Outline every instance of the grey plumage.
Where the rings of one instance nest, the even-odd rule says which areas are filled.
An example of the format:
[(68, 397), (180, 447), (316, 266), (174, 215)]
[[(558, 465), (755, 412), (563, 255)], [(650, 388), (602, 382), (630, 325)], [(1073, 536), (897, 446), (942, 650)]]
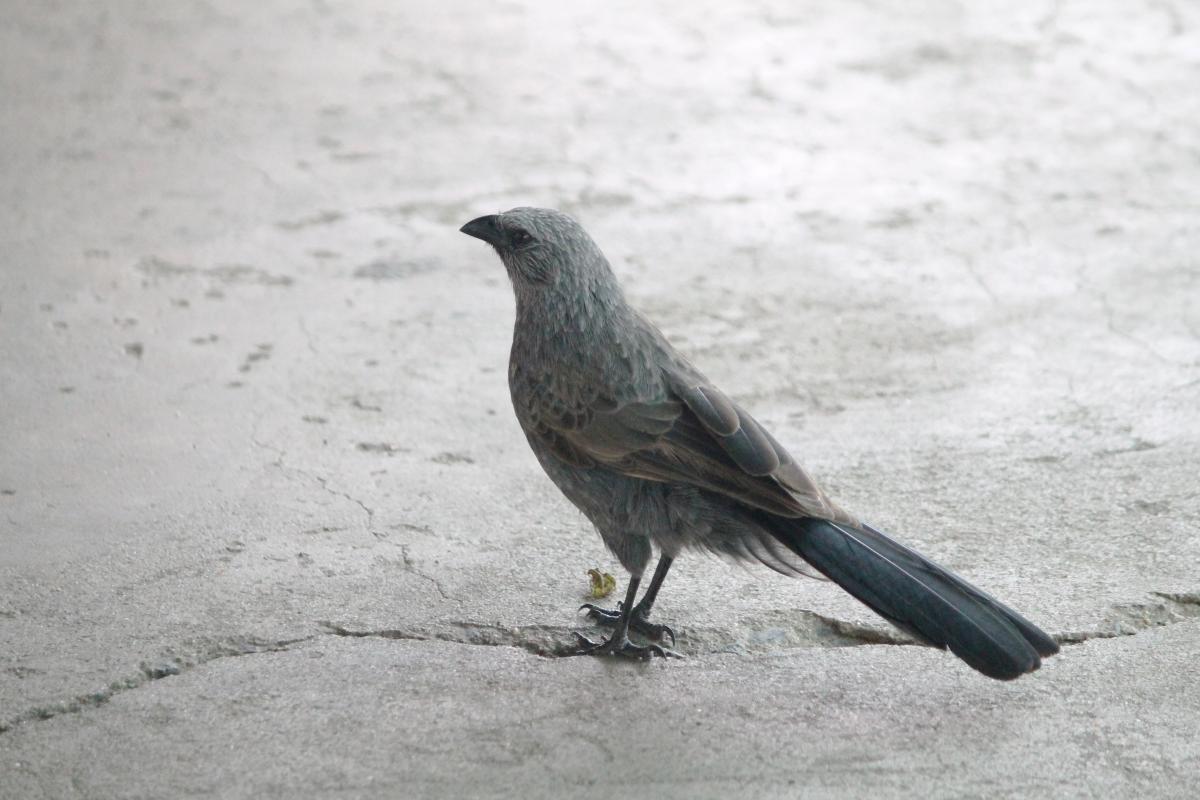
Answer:
[[(627, 627), (667, 631), (644, 620), (671, 560), (686, 548), (700, 548), (738, 559), (755, 560), (786, 574), (804, 574), (814, 567), (889, 620), (932, 645), (947, 647), (985, 674), (1008, 679), (1037, 668), (1041, 657), (1057, 651), (1053, 640), (1015, 612), (841, 510), (758, 422), (708, 381), (624, 296), (604, 255), (579, 224), (559, 211), (522, 208), (470, 221), (462, 230), (493, 245), (503, 262), (513, 285), (517, 308), (508, 379), (516, 415), (539, 462), (556, 485), (587, 516), (632, 578), (623, 612), (607, 615), (619, 625), (613, 639), (596, 652), (647, 654), (624, 639)], [(655, 547), (665, 556), (643, 603), (631, 608), (637, 586)]]

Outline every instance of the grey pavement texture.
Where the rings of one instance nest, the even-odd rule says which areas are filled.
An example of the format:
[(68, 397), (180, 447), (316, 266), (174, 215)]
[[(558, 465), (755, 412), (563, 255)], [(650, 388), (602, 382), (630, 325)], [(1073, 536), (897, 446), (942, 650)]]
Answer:
[[(624, 796), (679, 797), (1194, 797), (1200, 780), (1200, 489), (1200, 7), (1186, 2), (849, 3), (91, 2), (0, 2), (0, 798)], [(834, 587), (695, 556), (675, 566), (655, 613), (676, 627), (684, 659), (640, 665), (565, 658), (592, 566), (623, 576), (594, 533), (542, 475), (510, 413), (505, 374), (513, 299), (495, 256), (456, 230), (468, 218), (522, 204), (560, 207), (580, 217), (609, 255), (633, 300), (726, 391), (756, 414), (844, 505), (1013, 604), (1065, 642), (1039, 673), (1008, 685), (985, 680), (946, 654), (911, 645)]]

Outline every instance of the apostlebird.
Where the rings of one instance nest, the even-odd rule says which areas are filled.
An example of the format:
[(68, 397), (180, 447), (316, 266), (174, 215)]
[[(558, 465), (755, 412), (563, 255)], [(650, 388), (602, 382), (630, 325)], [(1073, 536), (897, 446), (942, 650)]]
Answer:
[[(501, 258), (515, 291), (516, 315), (509, 367), (509, 383), (516, 416), (540, 465), (565, 496), (585, 514), (630, 576), (624, 601), (613, 611), (585, 605), (595, 619), (616, 626), (610, 638), (596, 644), (581, 635), (580, 653), (642, 657), (671, 654), (658, 644), (637, 645), (628, 638), (631, 629), (656, 641), (675, 637), (668, 627), (649, 622), (649, 613), (673, 560), (683, 549), (698, 548), (736, 559), (754, 560), (785, 574), (804, 574), (814, 568), (894, 625), (927, 644), (949, 650), (979, 672), (996, 679), (1012, 679), (1038, 668), (1042, 658), (1058, 652), (1056, 641), (1017, 612), (837, 506), (766, 429), (677, 352), (656, 327), (628, 303), (605, 256), (579, 223), (557, 210), (518, 208), (469, 221), (460, 230), (491, 245)], [(639, 603), (636, 593), (655, 548), (661, 553), (650, 584)]]

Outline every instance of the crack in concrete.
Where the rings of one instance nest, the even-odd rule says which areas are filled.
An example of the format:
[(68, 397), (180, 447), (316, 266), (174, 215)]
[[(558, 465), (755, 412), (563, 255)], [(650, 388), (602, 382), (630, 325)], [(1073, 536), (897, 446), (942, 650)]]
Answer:
[(331, 488), (328, 484), (329, 479), (294, 467), (281, 467), (298, 473), (318, 483), (326, 493), (343, 498), (358, 506), (366, 514), (365, 527), (368, 533), (375, 534), (374, 525), (375, 511), (359, 499), (342, 490)]
[(252, 444), (258, 448), (268, 450), (275, 453), (276, 459), (270, 464), (284, 471), (283, 459), (285, 455), (285, 450), (260, 440), (258, 436), (258, 431), (263, 419), (267, 412), (263, 411), (257, 415), (251, 427), (250, 438)]
[[(102, 706), (117, 695), (221, 659), (270, 652), (281, 652), (322, 635), (419, 641), (442, 641), (466, 645), (516, 647), (541, 657), (564, 657), (574, 655), (578, 645), (575, 628), (567, 626), (533, 625), (509, 627), (493, 624), (459, 621), (408, 628), (355, 629), (329, 621), (319, 621), (320, 633), (295, 638), (272, 640), (250, 637), (192, 640), (181, 653), (168, 650), (161, 659), (141, 662), (137, 673), (111, 682), (95, 692), (32, 708), (0, 722), (0, 736), (25, 723), (41, 721)], [(810, 611), (779, 610), (741, 620), (740, 628), (692, 627), (678, 631), (677, 653), (693, 656), (726, 653), (747, 655), (808, 647), (842, 647), (876, 645), (926, 646), (896, 629), (837, 619)], [(1133, 636), (1145, 631), (1200, 618), (1200, 591), (1183, 593), (1151, 592), (1158, 602), (1120, 604), (1110, 608), (1100, 626), (1092, 630), (1070, 631), (1051, 634), (1061, 645), (1070, 646), (1093, 640)]]
[[(842, 647), (872, 645), (927, 646), (897, 629), (838, 619), (810, 611), (779, 610), (740, 621), (740, 625), (729, 628), (691, 626), (677, 631), (676, 653), (692, 656), (726, 653), (746, 655), (809, 647)], [(422, 641), (442, 641), (467, 645), (516, 647), (543, 657), (573, 656), (577, 648), (576, 628), (563, 625), (506, 626), (460, 621), (408, 628), (356, 629), (324, 620), (318, 624), (329, 634), (358, 638), (367, 637)], [(1060, 645), (1069, 646), (1092, 640), (1122, 637), (1200, 617), (1200, 593), (1152, 593), (1160, 602), (1123, 604), (1111, 607), (1096, 629), (1059, 632), (1050, 634)]]
[[(676, 653), (693, 656), (721, 653), (751, 654), (803, 647), (830, 647), (886, 644), (895, 645), (919, 645), (916, 641), (897, 630), (834, 619), (811, 611), (781, 611), (770, 614), (769, 624), (763, 626), (761, 618), (743, 621), (744, 627), (728, 628), (690, 626), (677, 632)], [(323, 620), (320, 625), (326, 632), (334, 635), (358, 638), (368, 637), (423, 641), (442, 641), (467, 645), (516, 647), (542, 657), (562, 657), (574, 655), (579, 645), (576, 627), (564, 625), (505, 626), (464, 621), (456, 621), (410, 628), (356, 629)]]
[(305, 338), (307, 348), (312, 355), (320, 356), (320, 352), (316, 346), (314, 337), (307, 324), (305, 317), (301, 315), (297, 317), (298, 326)]
[(74, 696), (65, 700), (34, 707), (0, 722), (0, 735), (28, 722), (43, 721), (67, 714), (77, 713), (104, 705), (117, 695), (143, 686), (166, 677), (174, 676), (219, 659), (244, 656), (258, 653), (285, 651), (293, 645), (313, 639), (317, 634), (304, 637), (279, 640), (266, 640), (253, 637), (238, 637), (195, 641), (182, 653), (167, 652), (160, 660), (141, 662), (136, 673), (113, 681), (93, 692)]
[(1110, 333), (1131, 343), (1153, 357), (1160, 362), (1177, 366), (1188, 366), (1162, 354), (1148, 342), (1129, 332), (1118, 327), (1115, 320), (1117, 310), (1112, 306), (1107, 293), (1099, 292), (1095, 294), (1100, 302), (1102, 310), (1105, 316), (1106, 326)]
[(958, 259), (974, 282), (984, 293), (993, 305), (999, 305), (1000, 301), (997, 295), (979, 272), (974, 256), (970, 253), (947, 247), (946, 251)]
[[(252, 427), (250, 438), (252, 443), (259, 448), (274, 452), (276, 457), (270, 464), (285, 473), (291, 472), (319, 485), (321, 489), (329, 495), (342, 498), (358, 506), (365, 514), (365, 531), (379, 538), (374, 528), (375, 511), (361, 500), (342, 490), (329, 487), (329, 478), (321, 476), (298, 467), (285, 464), (286, 450), (260, 440), (257, 432), (265, 412), (256, 419)], [(405, 555), (406, 565), (409, 560)]]
[[(285, 463), (286, 450), (270, 444), (259, 439), (258, 430), (262, 414), (252, 427), (250, 439), (255, 446), (273, 452), (276, 456), (271, 465), (285, 473), (293, 473), (316, 483), (328, 494), (348, 500), (358, 506), (365, 514), (365, 530), (377, 539), (383, 539), (387, 535), (374, 530), (375, 510), (367, 505), (363, 501), (347, 492), (328, 486), (329, 479)], [(411, 555), (407, 544), (399, 544), (404, 569), (431, 584), (443, 600), (457, 602), (449, 593), (439, 579), (423, 570)]]
[(401, 555), (404, 566), (406, 570), (429, 582), (436, 590), (443, 600), (456, 602), (448, 593), (439, 579), (425, 572), (416, 565), (416, 561), (412, 558), (409, 552), (409, 545), (405, 544), (400, 544)]
[(535, 625), (508, 627), (492, 624), (465, 622), (444, 623), (438, 627), (429, 627), (370, 629), (353, 629), (328, 621), (318, 622), (327, 634), (353, 638), (375, 638), (422, 641), (438, 641), (481, 646), (502, 646), (517, 647), (540, 656), (563, 656), (570, 655), (575, 646), (573, 639), (568, 639), (571, 630), (563, 626)]
[(1145, 631), (1193, 619), (1200, 618), (1200, 592), (1181, 593), (1150, 592), (1154, 596), (1160, 598), (1160, 602), (1123, 604), (1111, 607), (1098, 627), (1089, 631), (1071, 631), (1054, 634), (1055, 640), (1064, 645), (1072, 645), (1095, 639), (1105, 639), (1136, 635)]
[[(328, 494), (348, 500), (358, 506), (365, 514), (365, 530), (378, 539), (385, 538), (385, 534), (378, 532), (374, 529), (375, 511), (361, 500), (344, 491), (330, 487), (327, 478), (305, 470), (285, 464), (286, 450), (259, 440), (257, 431), (261, 420), (261, 415), (252, 428), (251, 441), (255, 446), (275, 453), (276, 457), (271, 465), (282, 471), (294, 473), (316, 483)], [(404, 569), (431, 584), (444, 601), (458, 602), (449, 593), (441, 581), (418, 566), (416, 560), (410, 555), (408, 544), (399, 544)]]

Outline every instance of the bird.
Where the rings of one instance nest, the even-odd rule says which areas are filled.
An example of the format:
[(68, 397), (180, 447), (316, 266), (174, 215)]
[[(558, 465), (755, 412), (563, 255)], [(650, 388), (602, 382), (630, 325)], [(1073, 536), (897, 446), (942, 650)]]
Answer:
[[(566, 213), (546, 208), (521, 207), (469, 220), (459, 231), (490, 244), (503, 263), (514, 291), (516, 311), (507, 378), (515, 415), (536, 458), (553, 483), (589, 520), (630, 577), (624, 599), (615, 609), (583, 605), (593, 619), (614, 629), (608, 638), (596, 642), (578, 632), (577, 654), (639, 658), (676, 655), (674, 630), (650, 621), (650, 613), (672, 563), (685, 550), (706, 550), (734, 560), (757, 562), (786, 575), (822, 575), (920, 643), (947, 650), (985, 676), (1006, 681), (1034, 671), (1060, 648), (1053, 638), (1016, 611), (837, 505), (774, 437), (675, 348), (650, 320), (628, 303), (606, 256), (580, 223)], [(640, 602), (636, 595), (656, 549), (660, 557)], [(629, 637), (632, 630), (648, 641), (639, 645)]]

